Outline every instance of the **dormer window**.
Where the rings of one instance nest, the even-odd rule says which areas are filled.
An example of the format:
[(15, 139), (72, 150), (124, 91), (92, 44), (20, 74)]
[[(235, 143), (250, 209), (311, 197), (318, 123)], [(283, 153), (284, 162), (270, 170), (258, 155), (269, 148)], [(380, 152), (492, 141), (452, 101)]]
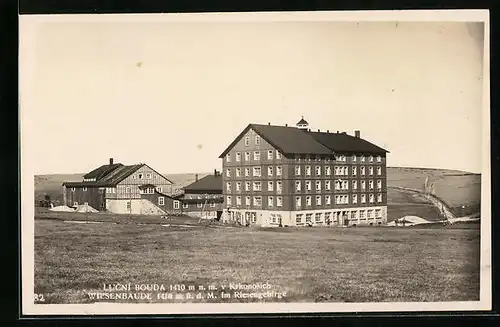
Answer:
[(260, 145), (260, 136), (256, 135), (255, 138), (255, 143), (256, 145)]
[(139, 173), (138, 176), (139, 179), (143, 179), (143, 177), (144, 177), (142, 173)]

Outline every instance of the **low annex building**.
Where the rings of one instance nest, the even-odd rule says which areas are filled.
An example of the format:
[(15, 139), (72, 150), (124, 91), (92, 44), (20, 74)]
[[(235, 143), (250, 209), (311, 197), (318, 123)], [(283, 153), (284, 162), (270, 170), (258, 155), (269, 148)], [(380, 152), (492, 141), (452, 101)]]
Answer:
[(195, 182), (192, 183), (183, 188), (183, 193), (173, 198), (180, 200), (182, 204), (182, 213), (194, 217), (200, 217), (206, 219), (211, 219), (220, 218), (222, 214), (223, 206), (222, 181), (222, 177), (220, 172), (215, 169), (213, 174), (207, 175), (199, 179), (197, 176)]
[(113, 158), (110, 158), (109, 163), (101, 166), (84, 175), (82, 181), (76, 182), (63, 182), (63, 200), (65, 205), (72, 207), (84, 204), (92, 207), (100, 211), (106, 211), (119, 214), (141, 214), (162, 215), (168, 213), (180, 213), (180, 202), (171, 196), (173, 183), (165, 177), (144, 163), (133, 165), (125, 165), (113, 162)]
[(223, 162), (223, 185), (224, 207), (223, 220), (236, 221), (246, 225), (275, 226), (298, 226), (315, 225), (338, 226), (361, 225), (379, 225), (387, 222), (387, 192), (386, 157), (388, 151), (362, 138), (357, 130), (352, 136), (344, 132), (312, 131), (307, 121), (302, 118), (295, 127), (254, 124), (249, 124), (230, 144), (219, 157)]

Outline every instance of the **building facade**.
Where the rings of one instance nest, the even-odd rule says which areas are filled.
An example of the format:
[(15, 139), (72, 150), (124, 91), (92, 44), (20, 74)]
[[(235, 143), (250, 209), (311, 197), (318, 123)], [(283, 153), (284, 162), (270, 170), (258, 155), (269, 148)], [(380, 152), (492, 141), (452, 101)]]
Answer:
[(207, 175), (202, 178), (183, 188), (183, 193), (174, 197), (182, 201), (182, 213), (194, 217), (199, 217), (205, 219), (217, 219), (221, 217), (223, 209), (223, 204), (224, 200), (222, 192), (222, 177), (219, 171), (215, 170), (213, 175)]
[(121, 214), (140, 214), (161, 215), (169, 213), (181, 213), (180, 201), (171, 197), (172, 182), (146, 164), (131, 165), (127, 166), (120, 163), (115, 164), (111, 157), (109, 164), (103, 165), (84, 175), (83, 180), (78, 182), (63, 182), (63, 200), (65, 205), (72, 207), (80, 205), (88, 205), (100, 211), (106, 211)]
[(379, 225), (387, 222), (387, 194), (386, 157), (387, 151), (361, 138), (358, 130), (353, 137), (344, 132), (314, 132), (309, 129), (306, 121), (302, 118), (295, 127), (249, 124), (219, 157), (223, 160), (222, 182), (223, 186), (224, 208), (223, 220), (236, 221), (246, 225), (275, 226), (289, 226), (322, 225), (326, 226)]

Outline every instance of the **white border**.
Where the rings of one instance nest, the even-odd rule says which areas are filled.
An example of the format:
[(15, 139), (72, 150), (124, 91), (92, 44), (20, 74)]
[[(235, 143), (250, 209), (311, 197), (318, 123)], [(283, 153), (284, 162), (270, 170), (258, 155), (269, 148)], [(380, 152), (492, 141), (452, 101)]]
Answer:
[(364, 312), (472, 311), (491, 310), (491, 222), (491, 218), (490, 153), (490, 120), (489, 85), (490, 81), (489, 14), (488, 10), (415, 10), (413, 11), (356, 11), (334, 12), (325, 11), (311, 12), (220, 13), (186, 14), (169, 14), (71, 15), (38, 15), (20, 16), (20, 48), (25, 49), (19, 56), (24, 68), (20, 73), (20, 93), (30, 87), (30, 79), (21, 73), (33, 72), (34, 68), (30, 59), (35, 53), (25, 46), (35, 44), (36, 29), (39, 24), (50, 22), (181, 22), (189, 23), (200, 22), (259, 22), (336, 21), (340, 22), (353, 21), (373, 22), (377, 21), (450, 22), (485, 22), (483, 90), (482, 161), (481, 236), (480, 281), (480, 300), (467, 302), (407, 302), (385, 303), (242, 303), (220, 304), (108, 304), (104, 303), (90, 304), (35, 304), (29, 300), (34, 296), (34, 175), (35, 162), (30, 156), (30, 149), (36, 146), (25, 142), (23, 130), (30, 117), (21, 109), (31, 99), (20, 98), (20, 113), (21, 185), (22, 195), (21, 199), (22, 285), (22, 315), (95, 315), (176, 314), (213, 314), (228, 313), (237, 314), (260, 313), (327, 313)]

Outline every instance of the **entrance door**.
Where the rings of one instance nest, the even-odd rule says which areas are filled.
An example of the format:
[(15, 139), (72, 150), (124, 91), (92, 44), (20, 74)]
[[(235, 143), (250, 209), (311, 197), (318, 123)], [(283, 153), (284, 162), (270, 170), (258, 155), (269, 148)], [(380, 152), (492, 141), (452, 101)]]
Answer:
[(348, 226), (349, 222), (349, 217), (348, 219), (347, 211), (342, 211), (342, 219), (344, 226)]

